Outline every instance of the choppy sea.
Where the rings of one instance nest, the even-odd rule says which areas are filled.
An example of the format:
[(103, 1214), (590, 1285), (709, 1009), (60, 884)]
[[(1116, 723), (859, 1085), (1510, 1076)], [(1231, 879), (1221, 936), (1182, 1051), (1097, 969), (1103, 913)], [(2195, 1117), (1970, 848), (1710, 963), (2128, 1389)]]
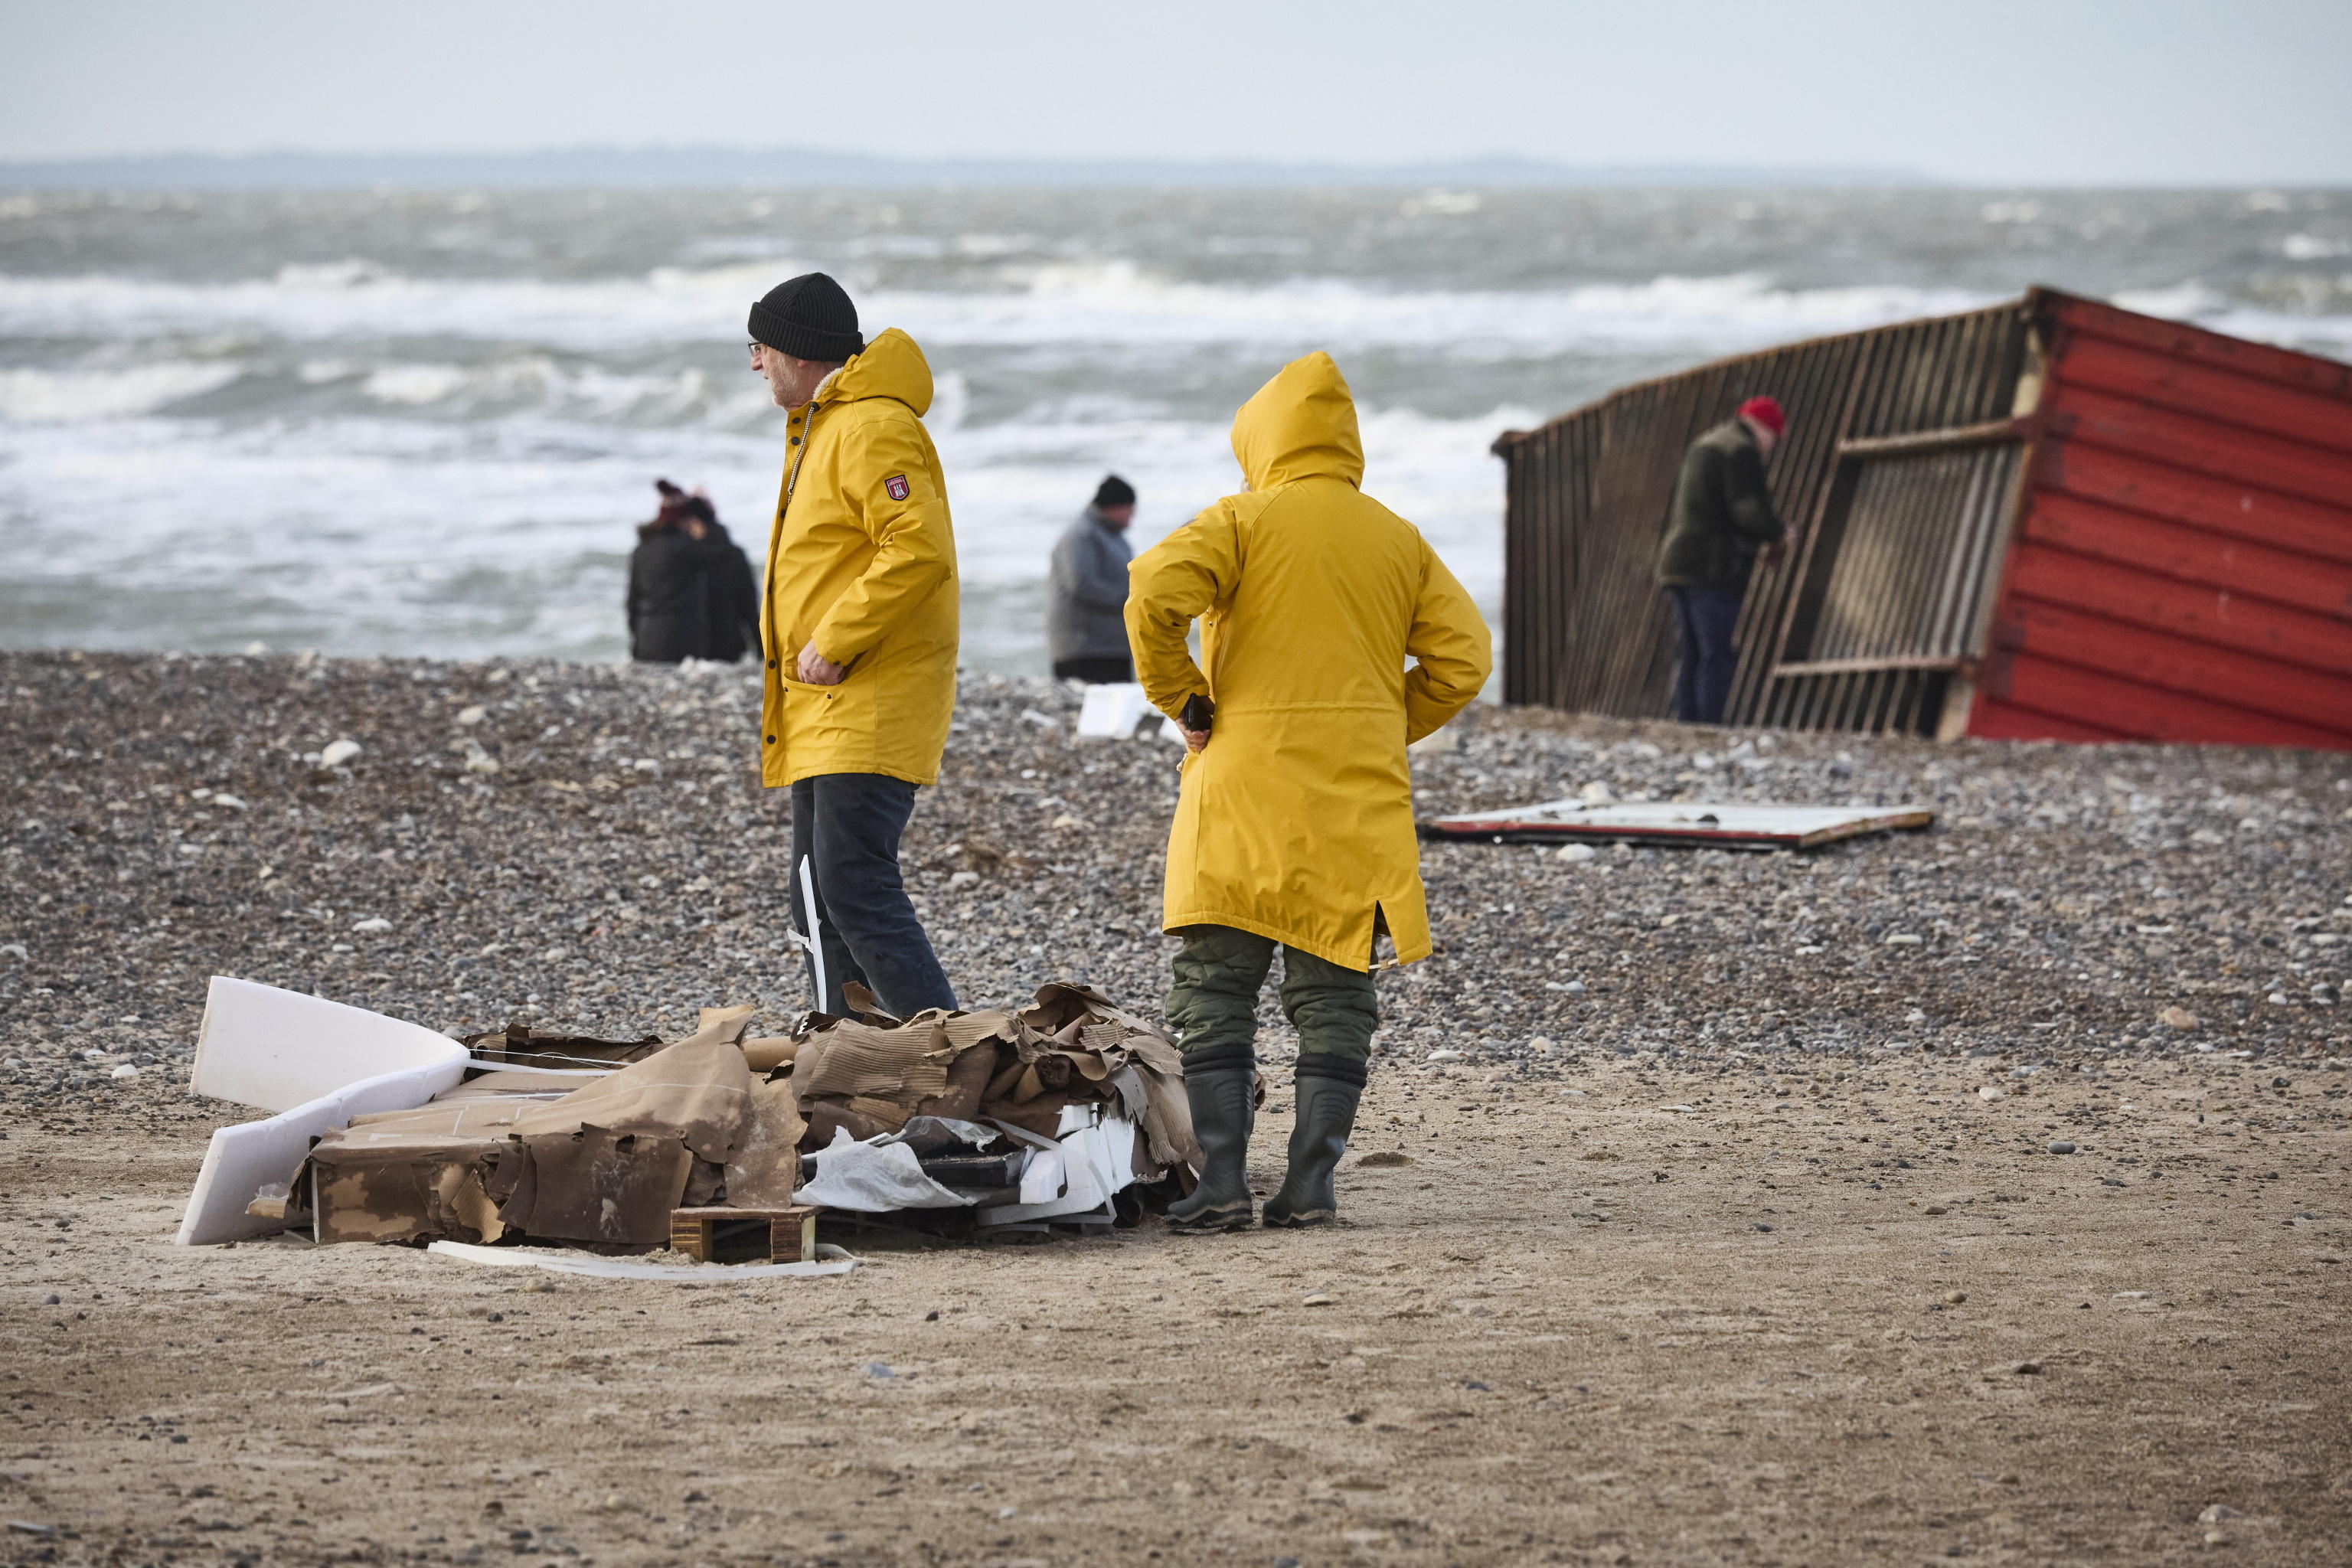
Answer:
[(655, 477), (704, 487), (755, 558), (763, 545), (782, 450), (781, 421), (742, 352), (748, 301), (791, 274), (822, 267), (852, 289), (868, 331), (898, 325), (923, 344), (939, 382), (929, 424), (945, 463), (966, 585), (966, 663), (1042, 673), (1041, 572), (1052, 540), (1109, 470), (1137, 485), (1141, 544), (1239, 485), (1226, 437), (1234, 407), (1286, 360), (1319, 347), (1340, 362), (1361, 406), (1370, 492), (1419, 524), (1489, 606), (1500, 596), (1500, 466), (1488, 443), (1628, 383), (1757, 346), (1997, 301), (2036, 281), (2339, 358), (2352, 358), (2352, 192), (1105, 191), (0, 193), (0, 643), (30, 646), (621, 658), (621, 598), (633, 525), (651, 515)]

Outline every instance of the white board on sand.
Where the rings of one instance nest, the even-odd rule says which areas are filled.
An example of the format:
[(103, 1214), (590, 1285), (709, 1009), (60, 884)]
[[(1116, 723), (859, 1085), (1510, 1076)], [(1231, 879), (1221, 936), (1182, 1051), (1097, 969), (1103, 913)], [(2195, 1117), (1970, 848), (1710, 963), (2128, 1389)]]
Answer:
[(209, 1142), (175, 1240), (179, 1245), (209, 1245), (258, 1236), (281, 1228), (281, 1222), (250, 1215), (246, 1210), (262, 1185), (289, 1183), (317, 1137), (358, 1115), (415, 1108), (459, 1083), (470, 1058), (464, 1046), (436, 1032), (375, 1013), (257, 984), (216, 976), (212, 979), (192, 1082), (194, 1091), (278, 1112), (268, 1119), (216, 1130)]
[(1916, 806), (1852, 807), (1680, 802), (1595, 804), (1580, 799), (1563, 800), (1437, 818), (1422, 825), (1423, 837), (1435, 839), (1547, 841), (1624, 841), (1678, 844), (1714, 844), (1804, 848), (1859, 835), (1930, 826), (1934, 813)]

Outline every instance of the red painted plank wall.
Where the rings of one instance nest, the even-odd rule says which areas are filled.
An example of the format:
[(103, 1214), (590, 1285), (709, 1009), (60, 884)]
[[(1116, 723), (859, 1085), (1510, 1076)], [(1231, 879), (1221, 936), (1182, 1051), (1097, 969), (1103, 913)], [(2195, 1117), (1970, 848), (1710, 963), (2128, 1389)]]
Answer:
[(2038, 296), (2051, 349), (2034, 458), (2007, 561), (1969, 733), (1990, 738), (2161, 741), (2352, 749), (2352, 367), (2053, 293)]

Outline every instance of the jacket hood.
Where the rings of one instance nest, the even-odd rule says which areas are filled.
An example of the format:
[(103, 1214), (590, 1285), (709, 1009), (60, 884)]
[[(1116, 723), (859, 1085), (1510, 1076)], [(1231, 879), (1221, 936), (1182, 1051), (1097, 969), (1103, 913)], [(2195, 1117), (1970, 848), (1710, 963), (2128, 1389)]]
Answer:
[(932, 374), (919, 347), (902, 331), (893, 327), (877, 335), (862, 353), (848, 360), (822, 391), (821, 400), (827, 403), (881, 397), (895, 399), (908, 405), (919, 418), (927, 414), (934, 391)]
[(1360, 488), (1364, 461), (1352, 394), (1328, 353), (1318, 352), (1288, 363), (1242, 405), (1234, 421), (1231, 445), (1251, 490), (1263, 491), (1311, 477), (1331, 477)]

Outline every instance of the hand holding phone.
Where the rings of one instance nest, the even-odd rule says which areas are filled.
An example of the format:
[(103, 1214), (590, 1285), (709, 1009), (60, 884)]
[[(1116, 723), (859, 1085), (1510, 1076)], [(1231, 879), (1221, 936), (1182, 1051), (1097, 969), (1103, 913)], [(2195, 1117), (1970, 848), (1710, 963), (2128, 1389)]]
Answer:
[(1188, 698), (1179, 714), (1177, 722), (1184, 736), (1188, 750), (1197, 752), (1203, 750), (1210, 738), (1213, 721), (1215, 705), (1212, 698), (1197, 693)]

